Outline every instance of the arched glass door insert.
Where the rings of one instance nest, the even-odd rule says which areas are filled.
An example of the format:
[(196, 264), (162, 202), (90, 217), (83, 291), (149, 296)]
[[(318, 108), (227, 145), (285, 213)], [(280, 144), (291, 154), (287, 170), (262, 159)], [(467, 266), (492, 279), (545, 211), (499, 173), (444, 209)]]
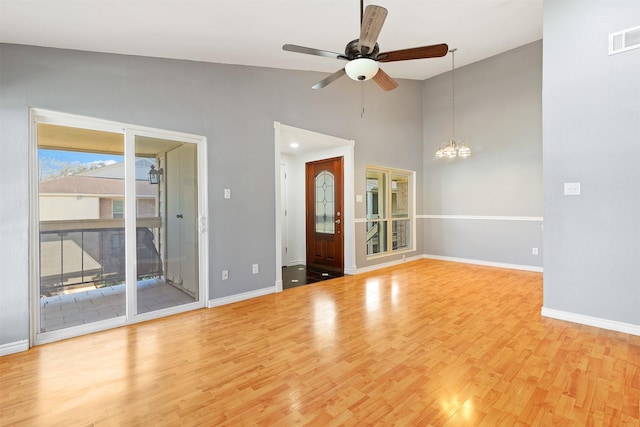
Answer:
[(315, 227), (316, 233), (335, 234), (335, 219), (336, 215), (335, 206), (335, 181), (333, 173), (323, 169), (315, 178)]

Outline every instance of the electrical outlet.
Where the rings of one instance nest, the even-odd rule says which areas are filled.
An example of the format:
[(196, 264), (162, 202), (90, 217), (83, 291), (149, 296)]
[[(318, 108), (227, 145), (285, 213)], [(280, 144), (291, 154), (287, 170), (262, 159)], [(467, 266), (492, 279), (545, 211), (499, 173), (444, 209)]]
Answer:
[(537, 247), (533, 247), (532, 250), (532, 255), (538, 255), (538, 249)]
[(222, 280), (228, 280), (229, 278), (229, 270), (223, 270), (222, 273)]
[(252, 273), (254, 274), (258, 274), (259, 272), (259, 265), (257, 264), (253, 264), (252, 267)]

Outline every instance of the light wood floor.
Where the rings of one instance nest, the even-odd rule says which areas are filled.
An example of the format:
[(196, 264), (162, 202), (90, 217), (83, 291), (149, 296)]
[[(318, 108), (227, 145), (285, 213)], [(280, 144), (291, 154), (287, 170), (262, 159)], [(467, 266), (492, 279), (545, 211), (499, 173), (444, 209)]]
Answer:
[(202, 310), (50, 344), (0, 358), (1, 385), (0, 424), (25, 426), (250, 425), (288, 426), (377, 425), (538, 425), (543, 426), (640, 425), (640, 337), (540, 317), (542, 274), (425, 260), (371, 273), (334, 279), (226, 306)]

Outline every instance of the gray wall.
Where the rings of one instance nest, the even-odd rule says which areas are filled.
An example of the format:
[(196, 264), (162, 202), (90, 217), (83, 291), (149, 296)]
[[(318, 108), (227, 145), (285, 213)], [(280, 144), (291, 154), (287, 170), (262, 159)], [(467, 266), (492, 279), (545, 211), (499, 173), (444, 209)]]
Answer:
[[(360, 117), (361, 85), (345, 78), (318, 92), (309, 88), (326, 74), (95, 53), (0, 44), (0, 234), (0, 345), (27, 339), (29, 335), (29, 269), (27, 240), (29, 224), (28, 108), (35, 107), (133, 124), (202, 135), (208, 137), (210, 261), (210, 300), (275, 285), (275, 258), (274, 121), (355, 141), (355, 194), (364, 194), (366, 162), (417, 171), (421, 183), (422, 123), (421, 82), (403, 80), (397, 90), (386, 94), (371, 82), (365, 84), (365, 118)], [(359, 264), (364, 258), (364, 245), (356, 245), (356, 257)], [(230, 279), (222, 283), (219, 272), (224, 268), (230, 269)], [(223, 188), (232, 188), (232, 200), (223, 200)], [(252, 263), (260, 263), (260, 275), (251, 275)], [(356, 204), (356, 217), (364, 217), (364, 205)]]
[[(544, 9), (544, 37), (545, 45), (543, 63), (545, 230), (545, 249), (544, 308), (640, 325), (640, 189), (640, 168), (638, 164), (640, 157), (640, 49), (611, 56), (607, 53), (608, 34), (639, 25), (640, 1), (546, 1)], [(581, 182), (581, 196), (563, 196), (563, 182)]]
[[(455, 69), (455, 136), (467, 142), (472, 150), (472, 156), (466, 159), (436, 159), (434, 155), (439, 146), (451, 138), (452, 128), (452, 77), (450, 72), (425, 81), (423, 85), (424, 163), (424, 215), (508, 217), (503, 219), (478, 219), (424, 218), (424, 253), (431, 255), (537, 267), (542, 267), (542, 221), (520, 220), (524, 217), (543, 217), (542, 165), (542, 41), (538, 41), (470, 65)], [(456, 59), (464, 58), (464, 51), (456, 51)], [(538, 248), (540, 256), (531, 255), (534, 247)]]

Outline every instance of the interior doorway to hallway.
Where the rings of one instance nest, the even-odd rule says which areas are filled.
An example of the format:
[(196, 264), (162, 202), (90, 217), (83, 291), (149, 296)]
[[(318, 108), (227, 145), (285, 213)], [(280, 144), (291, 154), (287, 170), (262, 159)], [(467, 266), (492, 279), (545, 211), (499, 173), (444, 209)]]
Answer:
[[(275, 165), (276, 175), (276, 287), (278, 292), (286, 288), (283, 284), (283, 273), (291, 272), (282, 269), (293, 267), (306, 269), (307, 261), (306, 212), (305, 203), (306, 163), (333, 158), (343, 158), (343, 168), (344, 192), (342, 197), (344, 205), (340, 215), (341, 234), (344, 242), (342, 267), (337, 269), (341, 273), (350, 274), (355, 271), (354, 226), (354, 160), (353, 153), (354, 141), (289, 126), (274, 122), (276, 153)], [(319, 278), (327, 277), (320, 272)], [(292, 287), (290, 282), (288, 287)]]

